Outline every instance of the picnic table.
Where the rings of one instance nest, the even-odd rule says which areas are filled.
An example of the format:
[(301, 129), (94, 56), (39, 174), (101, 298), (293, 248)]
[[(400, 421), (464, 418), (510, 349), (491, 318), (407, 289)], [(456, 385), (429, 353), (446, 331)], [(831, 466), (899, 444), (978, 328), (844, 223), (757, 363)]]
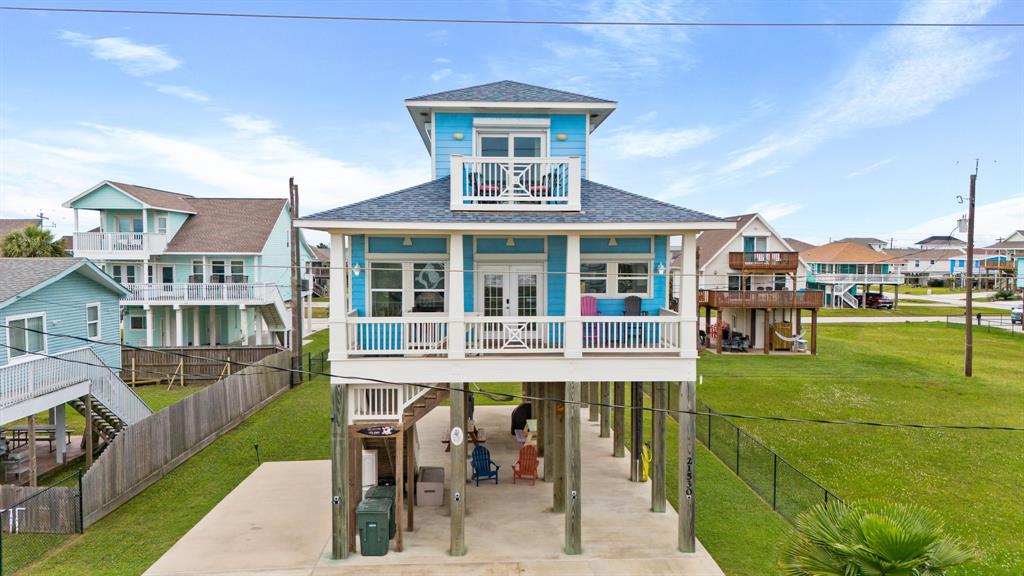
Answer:
[[(8, 438), (8, 442), (12, 449), (28, 443), (28, 425), (13, 425), (0, 429), (0, 433)], [(56, 425), (50, 424), (36, 424), (35, 429), (36, 437), (37, 441), (44, 440), (48, 442), (50, 452), (54, 451), (54, 443), (56, 439)], [(67, 428), (65, 436), (66, 444), (70, 445), (73, 429)]]

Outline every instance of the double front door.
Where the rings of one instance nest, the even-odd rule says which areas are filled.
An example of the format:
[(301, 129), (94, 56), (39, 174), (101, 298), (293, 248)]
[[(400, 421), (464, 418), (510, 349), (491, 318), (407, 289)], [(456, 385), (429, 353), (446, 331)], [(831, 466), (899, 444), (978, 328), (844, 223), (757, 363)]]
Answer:
[(497, 319), (483, 324), (483, 335), (488, 347), (510, 350), (535, 348), (541, 335), (537, 322), (529, 319), (543, 314), (543, 269), (541, 265), (480, 265), (482, 311), (484, 316)]

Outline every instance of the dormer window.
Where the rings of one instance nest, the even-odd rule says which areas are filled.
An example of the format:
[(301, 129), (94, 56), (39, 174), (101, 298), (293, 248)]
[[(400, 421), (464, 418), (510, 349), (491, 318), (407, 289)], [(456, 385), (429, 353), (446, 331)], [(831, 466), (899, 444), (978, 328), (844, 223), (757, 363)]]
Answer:
[(508, 131), (502, 132), (478, 131), (476, 144), (477, 156), (488, 157), (538, 157), (547, 156), (547, 134), (539, 131)]

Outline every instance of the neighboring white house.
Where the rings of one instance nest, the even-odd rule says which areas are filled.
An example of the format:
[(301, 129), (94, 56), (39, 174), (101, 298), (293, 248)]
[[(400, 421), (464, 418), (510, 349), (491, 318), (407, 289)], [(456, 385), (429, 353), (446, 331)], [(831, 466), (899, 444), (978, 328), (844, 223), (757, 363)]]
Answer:
[(881, 251), (888, 247), (889, 243), (881, 239), (870, 237), (848, 237), (832, 242), (835, 243), (850, 243), (870, 248), (876, 251)]
[(956, 248), (948, 249), (920, 248), (922, 249), (898, 249), (886, 250), (893, 272), (901, 273), (904, 277), (904, 281), (909, 285), (925, 285), (930, 280), (945, 280), (951, 277), (950, 264), (950, 259), (964, 258), (965, 250)]
[(926, 250), (939, 250), (962, 249), (966, 249), (966, 242), (953, 236), (931, 236), (920, 241), (915, 244), (919, 249)]

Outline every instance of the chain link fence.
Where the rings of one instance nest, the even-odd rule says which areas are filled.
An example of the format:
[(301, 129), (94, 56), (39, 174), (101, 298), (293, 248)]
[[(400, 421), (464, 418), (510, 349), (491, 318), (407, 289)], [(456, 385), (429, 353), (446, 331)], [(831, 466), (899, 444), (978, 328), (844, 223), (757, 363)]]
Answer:
[(826, 488), (809, 477), (762, 443), (726, 418), (718, 415), (702, 401), (698, 401), (697, 411), (703, 414), (697, 416), (697, 438), (780, 515), (792, 522), (797, 515), (816, 504), (843, 501)]
[(41, 558), (61, 545), (73, 535), (81, 533), (83, 529), (81, 490), (81, 472), (77, 471), (45, 487), (3, 486), (0, 492), (0, 574), (12, 574), (21, 568)]
[(309, 352), (306, 353), (304, 370), (308, 373), (305, 377), (307, 381), (315, 378), (322, 374), (330, 373), (330, 363), (328, 359), (328, 351), (324, 350), (316, 354)]

